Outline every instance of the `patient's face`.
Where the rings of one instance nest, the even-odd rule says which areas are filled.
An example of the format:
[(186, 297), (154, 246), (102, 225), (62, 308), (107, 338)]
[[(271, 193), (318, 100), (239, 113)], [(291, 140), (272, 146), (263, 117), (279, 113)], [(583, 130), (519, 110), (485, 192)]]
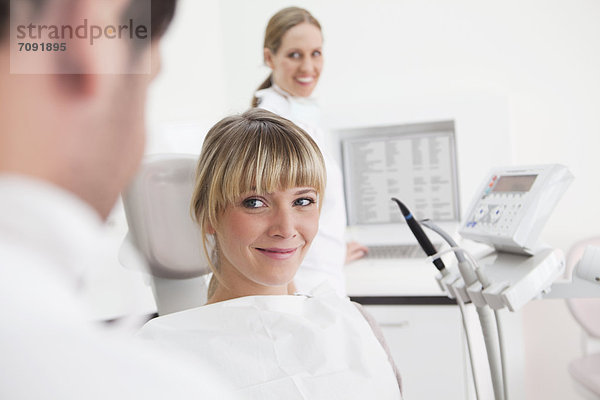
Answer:
[(317, 202), (317, 192), (311, 187), (297, 187), (260, 196), (255, 193), (248, 193), (242, 196), (220, 216), (216, 232), (219, 248), (219, 266), (225, 285), (238, 296), (265, 294), (287, 294), (287, 283), (292, 280), (318, 229), (319, 212)]

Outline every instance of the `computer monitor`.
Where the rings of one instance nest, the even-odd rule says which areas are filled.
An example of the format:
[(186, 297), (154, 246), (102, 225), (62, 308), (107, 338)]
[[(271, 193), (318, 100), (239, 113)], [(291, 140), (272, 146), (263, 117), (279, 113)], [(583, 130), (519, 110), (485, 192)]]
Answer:
[(349, 226), (376, 224), (397, 224), (403, 222), (403, 218), (397, 207), (389, 198), (396, 197), (408, 206), (417, 219), (428, 218), (438, 222), (460, 222), (460, 215), (455, 132), (454, 121), (434, 122), (343, 130), (339, 132), (342, 146), (342, 157), (348, 222)]

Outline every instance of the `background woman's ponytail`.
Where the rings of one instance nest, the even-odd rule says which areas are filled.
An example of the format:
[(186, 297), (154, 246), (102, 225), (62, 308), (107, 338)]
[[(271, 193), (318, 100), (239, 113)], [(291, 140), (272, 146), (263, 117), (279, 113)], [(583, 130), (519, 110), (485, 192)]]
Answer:
[[(270, 74), (267, 78), (257, 89), (257, 91), (260, 90), (266, 89), (272, 86), (272, 74)], [(252, 108), (254, 108), (258, 107), (259, 103), (259, 99), (255, 96), (254, 95), (251, 104)]]

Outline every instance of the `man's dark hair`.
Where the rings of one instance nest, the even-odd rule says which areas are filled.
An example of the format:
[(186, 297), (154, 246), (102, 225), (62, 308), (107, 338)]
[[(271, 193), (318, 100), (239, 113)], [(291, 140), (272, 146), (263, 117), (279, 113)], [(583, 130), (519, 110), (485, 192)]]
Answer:
[(175, 12), (177, 0), (151, 0), (151, 34), (153, 39), (160, 39), (165, 33), (173, 19)]
[(123, 15), (123, 22), (127, 22), (128, 19), (137, 17), (141, 20), (147, 19), (148, 12), (151, 12), (150, 16), (151, 30), (151, 36), (153, 40), (158, 39), (165, 33), (173, 18), (175, 12), (176, 0), (150, 0), (151, 10), (147, 9), (148, 0), (131, 0), (129, 6)]
[[(153, 40), (159, 39), (165, 33), (173, 18), (175, 11), (177, 0), (151, 0), (151, 36)], [(0, 0), (0, 43), (8, 35), (10, 8), (10, 0)], [(125, 14), (130, 16), (141, 14), (149, 10), (144, 10), (148, 0), (132, 0)], [(49, 0), (28, 0), (39, 10), (49, 2)]]
[(0, 0), (0, 43), (2, 40), (8, 32), (7, 33), (9, 22), (9, 16), (10, 0)]

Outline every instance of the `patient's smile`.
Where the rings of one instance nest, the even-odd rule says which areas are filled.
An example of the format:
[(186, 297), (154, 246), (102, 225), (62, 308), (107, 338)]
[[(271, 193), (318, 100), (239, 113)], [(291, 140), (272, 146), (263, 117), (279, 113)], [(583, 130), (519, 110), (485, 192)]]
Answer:
[(274, 259), (285, 260), (290, 258), (295, 255), (297, 251), (301, 246), (294, 248), (257, 248), (255, 249), (266, 256)]

